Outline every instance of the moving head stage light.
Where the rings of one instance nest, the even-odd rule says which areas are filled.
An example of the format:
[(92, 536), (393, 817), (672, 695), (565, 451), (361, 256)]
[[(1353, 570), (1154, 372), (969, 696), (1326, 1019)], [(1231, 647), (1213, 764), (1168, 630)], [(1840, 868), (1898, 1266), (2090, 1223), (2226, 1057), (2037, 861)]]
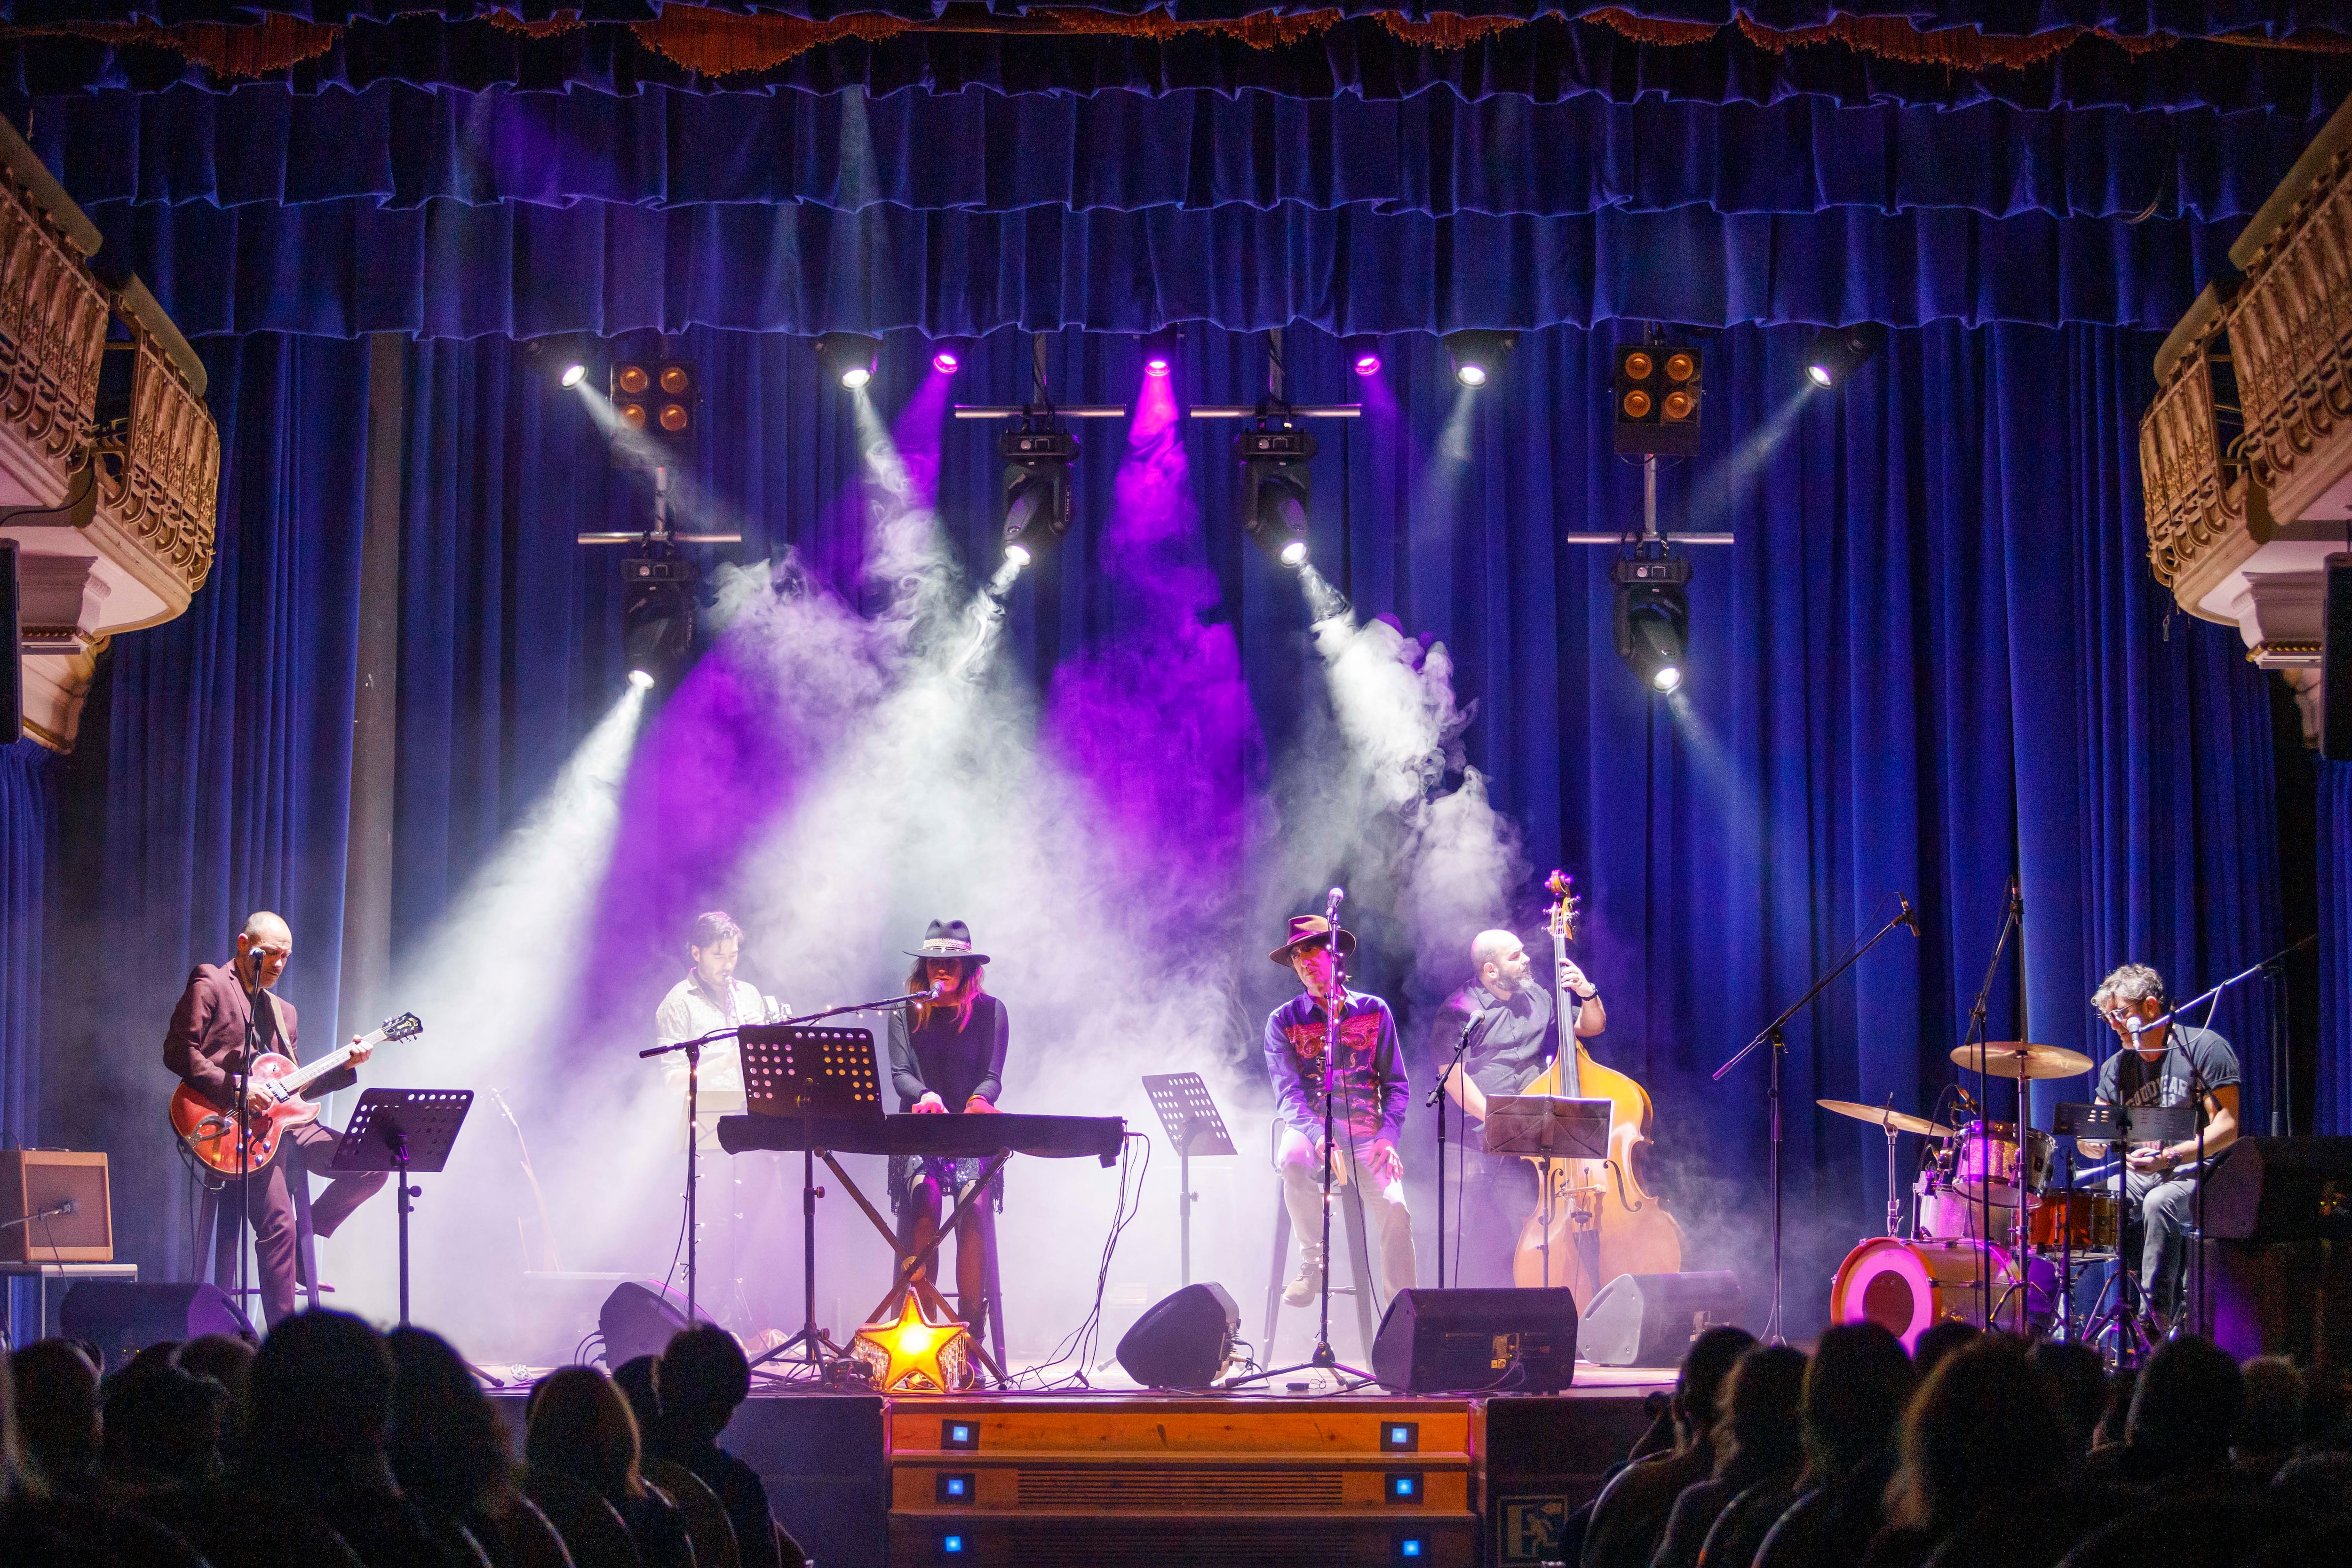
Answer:
[(674, 554), (665, 546), (652, 546), (624, 560), (623, 637), (625, 658), (633, 682), (645, 687), (677, 675), (691, 653), (697, 623), (698, 571), (692, 562)]
[(1619, 557), (1612, 565), (1612, 581), (1616, 584), (1612, 617), (1616, 652), (1651, 689), (1661, 694), (1677, 689), (1683, 679), (1689, 616), (1685, 588), (1692, 574), (1689, 561), (1678, 557), (1633, 553)]
[(1814, 384), (1826, 389), (1843, 384), (1877, 354), (1886, 340), (1886, 328), (1881, 323), (1867, 321), (1843, 327), (1824, 329), (1815, 334), (1806, 360), (1807, 374)]
[(827, 332), (815, 339), (815, 348), (827, 371), (845, 389), (856, 390), (869, 384), (877, 367), (880, 339), (869, 335), (845, 332)]
[(1075, 437), (1057, 425), (1025, 422), (999, 437), (999, 452), (1007, 464), (1003, 474), (1005, 555), (1018, 566), (1029, 566), (1059, 542), (1070, 526), (1073, 512), (1071, 470), (1080, 450)]
[(1500, 373), (1504, 359), (1516, 346), (1516, 333), (1484, 330), (1464, 330), (1445, 334), (1443, 341), (1452, 359), (1457, 382), (1467, 387), (1481, 387)]
[(1318, 450), (1314, 437), (1303, 429), (1263, 419), (1235, 435), (1234, 443), (1240, 475), (1239, 511), (1245, 533), (1259, 549), (1281, 565), (1296, 570), (1305, 564), (1308, 555), (1307, 507), (1312, 492), (1308, 465)]

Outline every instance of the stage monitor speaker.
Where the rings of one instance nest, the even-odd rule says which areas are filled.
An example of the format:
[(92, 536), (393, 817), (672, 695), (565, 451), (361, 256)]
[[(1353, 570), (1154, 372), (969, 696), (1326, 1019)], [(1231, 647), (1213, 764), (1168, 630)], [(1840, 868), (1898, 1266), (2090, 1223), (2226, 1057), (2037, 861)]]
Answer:
[(0, 1151), (0, 1263), (107, 1262), (113, 1258), (108, 1162), (106, 1153), (46, 1150)]
[(1409, 1289), (1397, 1292), (1381, 1321), (1370, 1353), (1374, 1380), (1392, 1391), (1419, 1394), (1445, 1392), (1555, 1393), (1571, 1384), (1577, 1349), (1578, 1320), (1572, 1291), (1563, 1289)]
[(2200, 1230), (2209, 1238), (2258, 1242), (2299, 1241), (2331, 1237), (2352, 1240), (2352, 1136), (2291, 1138), (2241, 1138), (2218, 1159), (2202, 1187)]
[(1596, 1364), (1614, 1366), (1678, 1367), (1692, 1341), (1710, 1328), (1739, 1324), (1745, 1305), (1738, 1278), (1727, 1270), (1668, 1274), (1621, 1275), (1598, 1290), (1583, 1314), (1580, 1333), (1583, 1355)]
[(98, 1346), (104, 1359), (103, 1373), (118, 1372), (138, 1352), (156, 1343), (185, 1341), (214, 1333), (257, 1341), (251, 1323), (232, 1298), (210, 1283), (83, 1280), (71, 1285), (61, 1304), (59, 1321), (65, 1337), (86, 1340)]
[(2352, 762), (2352, 552), (2336, 552), (2326, 557), (2320, 668), (2321, 752), (2327, 761)]
[(1152, 1388), (1200, 1388), (1211, 1385), (1229, 1360), (1241, 1321), (1234, 1298), (1218, 1283), (1205, 1282), (1187, 1286), (1150, 1307), (1119, 1341), (1115, 1356), (1119, 1365), (1140, 1384)]
[[(661, 1354), (674, 1335), (684, 1330), (688, 1322), (684, 1295), (657, 1281), (629, 1281), (615, 1287), (601, 1307), (598, 1319), (606, 1365), (614, 1369), (641, 1354)], [(714, 1321), (698, 1301), (695, 1319), (703, 1324)]]

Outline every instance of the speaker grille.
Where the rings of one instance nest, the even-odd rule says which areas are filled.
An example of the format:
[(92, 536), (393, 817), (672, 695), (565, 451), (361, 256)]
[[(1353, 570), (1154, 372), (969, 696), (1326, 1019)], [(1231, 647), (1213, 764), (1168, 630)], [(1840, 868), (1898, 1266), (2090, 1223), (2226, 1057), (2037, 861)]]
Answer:
[(1328, 1521), (1257, 1523), (1187, 1520), (1176, 1530), (1152, 1529), (1142, 1536), (1128, 1537), (1112, 1531), (1088, 1531), (1039, 1521), (1013, 1525), (1006, 1534), (1009, 1561), (1051, 1568), (1107, 1568), (1134, 1563), (1141, 1568), (1167, 1568), (1171, 1565), (1230, 1568), (1236, 1563), (1333, 1563), (1351, 1560)]
[(1192, 1509), (1334, 1509), (1343, 1504), (1343, 1478), (1337, 1470), (1129, 1469), (1112, 1470), (1092, 1466), (1034, 1466), (1018, 1471), (1017, 1502), (1020, 1507), (1058, 1509), (1125, 1509), (1173, 1511)]

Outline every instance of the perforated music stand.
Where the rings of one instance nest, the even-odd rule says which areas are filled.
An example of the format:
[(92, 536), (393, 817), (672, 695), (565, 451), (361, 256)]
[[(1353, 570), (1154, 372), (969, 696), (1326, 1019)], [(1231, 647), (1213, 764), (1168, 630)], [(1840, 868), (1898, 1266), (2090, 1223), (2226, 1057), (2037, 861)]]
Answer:
[[(748, 1108), (751, 1113), (801, 1119), (812, 1132), (818, 1119), (880, 1121), (884, 1119), (872, 1031), (863, 1028), (797, 1025), (746, 1026), (737, 1035)], [(816, 1262), (814, 1223), (818, 1192), (814, 1180), (814, 1137), (803, 1143), (804, 1321), (801, 1331), (752, 1361), (753, 1367), (787, 1361), (804, 1366), (809, 1376), (821, 1377), (828, 1357), (837, 1360), (846, 1353), (815, 1324)]]
[(1614, 1108), (1611, 1100), (1531, 1096), (1496, 1096), (1488, 1099), (1483, 1146), (1488, 1154), (1526, 1157), (1546, 1162), (1542, 1174), (1543, 1281), (1547, 1285), (1557, 1283), (1551, 1270), (1549, 1233), (1552, 1205), (1557, 1190), (1549, 1162), (1555, 1160), (1608, 1160), (1609, 1140)]
[(1144, 1075), (1141, 1080), (1180, 1159), (1180, 1285), (1190, 1286), (1190, 1225), (1192, 1206), (1198, 1198), (1189, 1185), (1189, 1161), (1192, 1156), (1231, 1156), (1237, 1152), (1202, 1075), (1192, 1072), (1158, 1075)]
[(397, 1196), (399, 1325), (409, 1326), (410, 1268), (409, 1222), (412, 1198), (419, 1194), (407, 1182), (411, 1173), (436, 1173), (443, 1171), (475, 1096), (470, 1089), (410, 1089), (374, 1088), (364, 1089), (327, 1169), (334, 1175), (382, 1172), (393, 1174)]

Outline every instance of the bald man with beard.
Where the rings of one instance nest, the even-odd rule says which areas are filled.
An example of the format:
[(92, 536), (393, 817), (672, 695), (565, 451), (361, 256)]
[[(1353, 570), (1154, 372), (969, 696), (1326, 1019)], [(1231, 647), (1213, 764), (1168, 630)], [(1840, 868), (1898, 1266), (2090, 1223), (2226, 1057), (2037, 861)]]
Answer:
[[(1449, 1163), (1458, 1161), (1462, 1182), (1459, 1191), (1458, 1278), (1451, 1282), (1471, 1287), (1514, 1286), (1513, 1261), (1522, 1226), (1536, 1206), (1537, 1181), (1531, 1162), (1514, 1156), (1488, 1156), (1482, 1151), (1483, 1127), (1489, 1096), (1517, 1094), (1556, 1055), (1553, 1000), (1548, 989), (1532, 979), (1530, 958), (1518, 936), (1506, 930), (1480, 932), (1472, 944), (1475, 978), (1451, 997), (1440, 1012), (1429, 1042), (1434, 1063), (1449, 1064), (1466, 1027), (1470, 1033), (1460, 1068), (1448, 1068), (1444, 1090), (1465, 1114), (1461, 1148), (1448, 1151)], [(1591, 981), (1570, 961), (1563, 980), (1579, 1003), (1573, 1026), (1578, 1037), (1595, 1037), (1606, 1027), (1606, 1011)]]
[[(271, 990), (290, 961), (292, 940), (289, 926), (274, 912), (251, 914), (236, 940), (236, 957), (230, 965), (199, 964), (193, 971), (174, 1010), (163, 1048), (163, 1063), (210, 1105), (234, 1114), (237, 1078), (245, 1064), (250, 1024), (257, 1024), (257, 1054), (276, 1052), (299, 1062), (297, 1010)], [(297, 1244), (286, 1145), (299, 1149), (306, 1172), (324, 1170), (333, 1158), (341, 1135), (314, 1121), (288, 1130), (272, 1162), (251, 1172), (247, 1212), (254, 1227), (261, 1297), (268, 1322), (273, 1325), (294, 1311)], [(386, 1182), (383, 1172), (335, 1178), (311, 1205), (313, 1234), (325, 1237)], [(357, 1082), (356, 1068), (373, 1053), (355, 1040), (349, 1065), (313, 1082), (304, 1096), (316, 1100)], [(267, 1105), (266, 1092), (256, 1089), (247, 1096), (257, 1111)]]

